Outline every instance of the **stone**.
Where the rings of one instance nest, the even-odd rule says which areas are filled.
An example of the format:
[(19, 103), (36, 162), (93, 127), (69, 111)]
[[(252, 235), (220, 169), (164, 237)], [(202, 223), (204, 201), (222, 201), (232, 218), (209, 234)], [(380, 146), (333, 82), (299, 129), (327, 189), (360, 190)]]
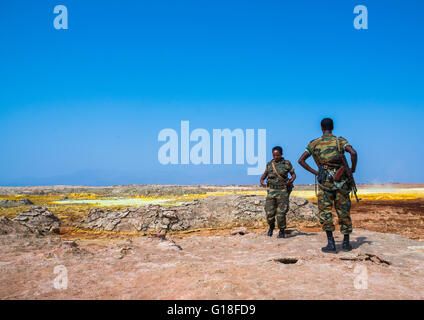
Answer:
[(20, 223), (32, 229), (36, 229), (42, 232), (58, 232), (61, 222), (59, 219), (46, 208), (38, 207), (33, 205), (30, 209), (19, 214), (16, 218), (12, 219), (12, 220)]
[[(176, 231), (211, 227), (226, 228), (237, 225), (256, 226), (265, 222), (265, 197), (257, 195), (227, 195), (223, 196), (211, 196), (199, 199), (192, 202), (172, 207), (172, 209), (158, 205), (149, 205), (136, 208), (128, 208), (123, 211), (105, 211), (99, 208), (90, 210), (87, 216), (80, 221), (79, 227), (92, 230), (101, 230), (125, 232), (144, 232), (165, 229)], [(291, 225), (315, 225), (319, 223), (317, 206), (305, 199), (294, 197), (290, 197), (290, 209), (287, 215), (287, 222)]]
[(163, 213), (163, 217), (164, 215), (167, 218), (171, 218), (169, 219), (175, 218), (177, 217), (175, 211), (164, 211)]
[(364, 253), (356, 252), (358, 253), (340, 255), (339, 259), (341, 260), (356, 261), (370, 261), (376, 264), (391, 265), (392, 263), (388, 260), (381, 257), (377, 255), (369, 253)]
[(5, 235), (12, 234), (16, 235), (29, 234), (34, 234), (34, 230), (16, 221), (11, 220), (6, 217), (0, 217), (0, 235)]
[(179, 245), (174, 242), (176, 241), (170, 240), (162, 240), (158, 245), (159, 248), (162, 249), (166, 249), (177, 250), (181, 251), (183, 249)]
[(58, 227), (54, 226), (50, 228), (49, 232), (57, 234), (60, 234), (60, 227)]
[(247, 233), (248, 233), (246, 228), (244, 227), (239, 227), (241, 228), (236, 228), (230, 231), (230, 234), (233, 235), (243, 235)]
[(1, 199), (0, 202), (0, 207), (3, 208), (15, 207), (20, 206), (31, 205), (34, 203), (27, 198), (25, 198), (23, 199), (16, 200), (12, 199)]
[(296, 228), (289, 228), (285, 230), (285, 233), (291, 235), (297, 235), (302, 234), (302, 231), (300, 229)]
[(132, 250), (133, 250), (133, 248), (128, 246), (124, 247), (122, 247), (119, 251), (119, 253), (125, 256), (127, 254)]
[(62, 246), (62, 248), (69, 248), (76, 247), (78, 246), (76, 242), (71, 240), (69, 241), (63, 241)]

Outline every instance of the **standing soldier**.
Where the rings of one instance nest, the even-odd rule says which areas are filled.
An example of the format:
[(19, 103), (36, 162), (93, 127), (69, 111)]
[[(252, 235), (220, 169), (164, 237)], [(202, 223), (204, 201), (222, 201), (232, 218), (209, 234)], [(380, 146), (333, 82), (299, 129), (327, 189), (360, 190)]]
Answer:
[[(350, 251), (352, 248), (349, 241), (349, 235), (352, 231), (352, 223), (350, 215), (351, 202), (349, 195), (352, 187), (347, 180), (346, 171), (340, 159), (345, 151), (350, 153), (352, 165), (351, 172), (355, 172), (357, 161), (357, 153), (347, 141), (347, 140), (341, 137), (337, 137), (332, 134), (333, 127), (333, 123), (332, 119), (326, 118), (321, 121), (321, 127), (323, 136), (310, 142), (305, 151), (300, 158), (298, 162), (302, 167), (315, 175), (319, 186), (318, 201), (318, 207), (320, 215), (320, 222), (324, 231), (326, 231), (328, 241), (328, 245), (322, 248), (322, 252), (336, 253), (336, 248), (333, 233), (335, 229), (332, 218), (332, 207), (334, 203), (337, 214), (341, 232), (344, 236), (342, 247), (343, 251)], [(311, 156), (311, 154), (318, 167), (319, 171), (313, 169), (304, 161)]]
[[(273, 160), (267, 163), (265, 171), (260, 180), (261, 186), (268, 187), (265, 208), (267, 220), (269, 227), (268, 236), (272, 236), (275, 225), (275, 220), (276, 218), (279, 231), (278, 238), (285, 238), (286, 218), (286, 214), (289, 209), (289, 196), (293, 187), (293, 183), (296, 178), (291, 162), (282, 157), (283, 149), (279, 146), (272, 148)], [(267, 177), (267, 186), (263, 183)], [(288, 179), (288, 174), (289, 172), (292, 178)]]

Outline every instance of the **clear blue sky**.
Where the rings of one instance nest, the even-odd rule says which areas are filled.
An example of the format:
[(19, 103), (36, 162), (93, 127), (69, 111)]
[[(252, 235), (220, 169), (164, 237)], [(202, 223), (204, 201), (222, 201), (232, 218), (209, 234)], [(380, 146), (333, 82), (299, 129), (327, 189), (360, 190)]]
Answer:
[[(89, 185), (134, 184), (257, 184), (260, 176), (247, 176), (247, 165), (160, 165), (157, 158), (158, 149), (163, 144), (156, 140), (162, 128), (173, 128), (179, 133), (180, 120), (189, 120), (191, 128), (204, 128), (211, 132), (213, 128), (267, 129), (267, 159), (271, 160), (271, 147), (281, 145), (287, 158), (293, 161), (299, 183), (313, 183), (313, 177), (296, 164), (310, 139), (320, 136), (319, 122), (325, 115), (335, 119), (335, 134), (345, 137), (357, 149), (359, 156), (357, 182), (424, 182), (423, 158), (424, 79), (424, 2), (407, 0), (235, 1), (109, 1), (89, 0), (21, 1), (0, 2), (0, 185), (84, 184)], [(53, 29), (53, 7), (59, 3), (68, 7), (69, 30)], [(355, 30), (353, 8), (359, 4), (367, 5), (369, 13), (368, 30)]]

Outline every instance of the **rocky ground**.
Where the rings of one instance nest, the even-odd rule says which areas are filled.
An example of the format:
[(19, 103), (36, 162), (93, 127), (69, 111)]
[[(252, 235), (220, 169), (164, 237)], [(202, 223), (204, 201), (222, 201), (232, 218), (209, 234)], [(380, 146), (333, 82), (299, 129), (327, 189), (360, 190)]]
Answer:
[[(319, 249), (327, 243), (318, 223), (318, 211), (313, 202), (292, 196), (288, 215), (289, 239), (267, 238), (264, 220), (264, 195), (233, 194), (220, 196), (209, 196), (175, 206), (167, 207), (156, 205), (123, 208), (85, 207), (70, 220), (61, 220), (53, 213), (59, 206), (32, 205), (26, 200), (8, 200), (2, 212), (14, 213), (0, 218), (0, 299), (424, 299), (424, 242), (415, 240), (424, 240), (423, 199), (372, 201), (363, 201), (353, 204), (352, 213), (355, 229), (352, 237), (353, 251), (324, 254)], [(64, 194), (83, 191), (77, 187), (35, 187), (19, 189), (19, 194)], [(97, 191), (106, 196), (113, 194), (127, 195), (132, 192), (151, 192), (160, 186), (101, 187)], [(159, 192), (165, 194), (184, 192), (201, 193), (223, 190), (215, 186), (194, 186), (166, 187)], [(250, 190), (249, 186), (230, 186), (225, 190)], [(0, 188), (1, 194), (13, 194), (17, 189)], [(337, 232), (335, 237), (340, 249), (341, 235)], [(43, 198), (32, 197), (38, 204)]]
[[(6, 299), (424, 299), (424, 243), (394, 235), (358, 230), (353, 235), (354, 250), (348, 253), (324, 254), (320, 250), (326, 239), (322, 233), (304, 233), (294, 230), (288, 239), (269, 238), (261, 231), (239, 230), (227, 231), (215, 235), (196, 233), (184, 236), (168, 235), (166, 240), (155, 237), (139, 237), (103, 240), (99, 239), (68, 241), (52, 235), (16, 237), (12, 234), (0, 236), (1, 253), (0, 268), (0, 299)], [(337, 236), (336, 240), (340, 249), (341, 236)], [(66, 274), (67, 278), (66, 288), (63, 278)]]
[(397, 234), (416, 240), (424, 240), (424, 199), (409, 199), (407, 200), (384, 200), (362, 201), (358, 204), (354, 203), (352, 207), (351, 214), (355, 227), (372, 231)]

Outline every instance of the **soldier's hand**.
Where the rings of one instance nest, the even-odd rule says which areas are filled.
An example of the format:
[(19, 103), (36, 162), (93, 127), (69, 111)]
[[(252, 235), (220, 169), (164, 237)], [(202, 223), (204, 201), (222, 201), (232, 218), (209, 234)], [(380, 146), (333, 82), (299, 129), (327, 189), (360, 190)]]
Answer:
[(266, 187), (266, 183), (265, 185), (264, 183), (261, 179), (260, 184), (262, 187)]

